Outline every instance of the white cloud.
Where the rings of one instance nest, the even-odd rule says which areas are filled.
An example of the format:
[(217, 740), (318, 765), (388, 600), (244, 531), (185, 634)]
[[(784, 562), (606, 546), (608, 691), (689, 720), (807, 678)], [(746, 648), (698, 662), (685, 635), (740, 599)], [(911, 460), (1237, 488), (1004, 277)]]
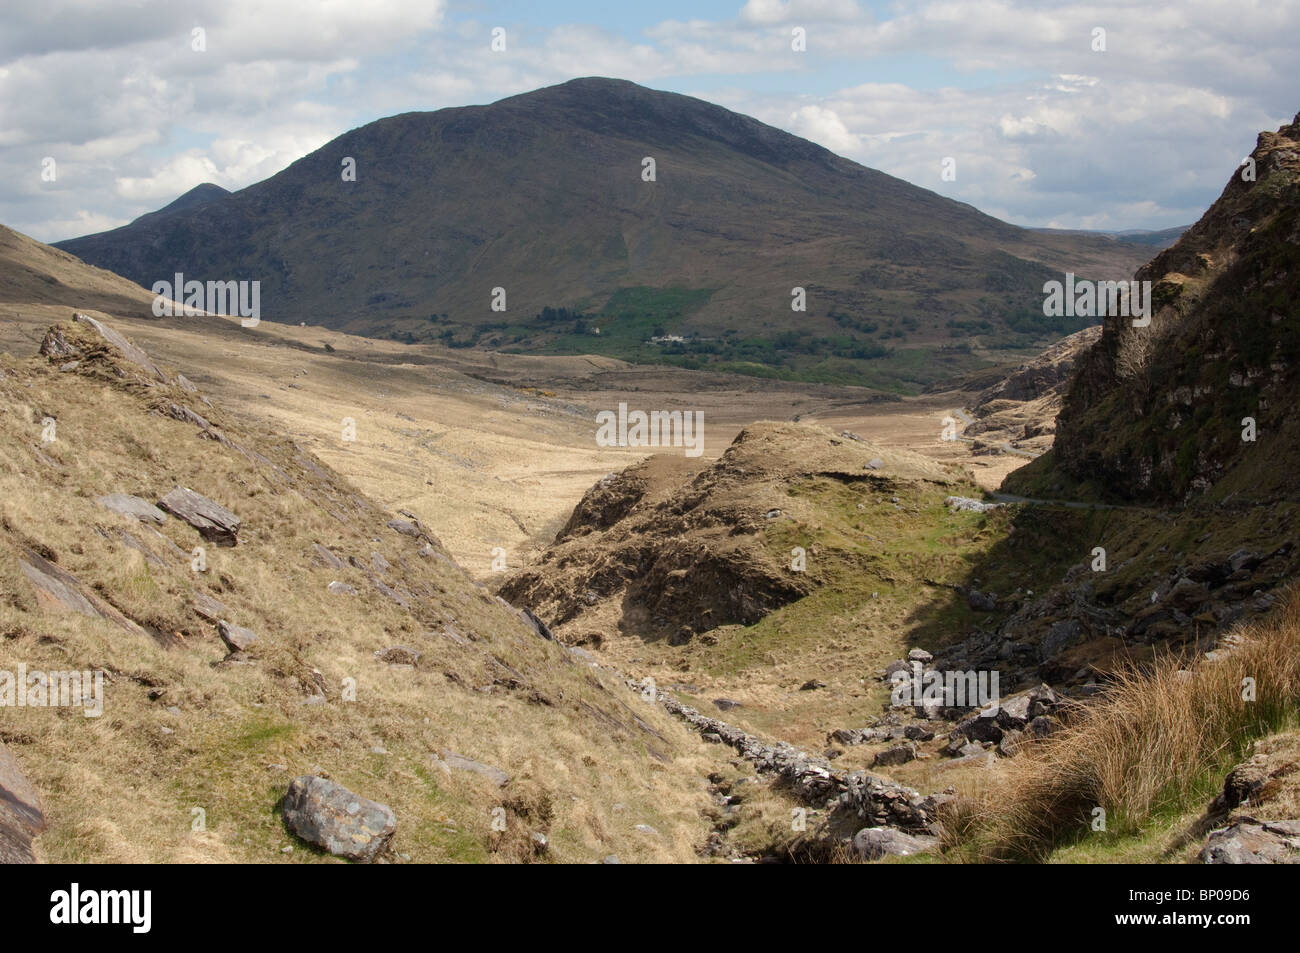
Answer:
[[(159, 0), (48, 0), (0, 14), (0, 222), (26, 223), (44, 240), (68, 237), (89, 222), (129, 220), (207, 179), (237, 189), (265, 177), (353, 125), (396, 112), (491, 100), (582, 75), (618, 76), (653, 86), (683, 88), (814, 140), (833, 151), (1013, 220), (1032, 224), (1102, 222), (1117, 228), (1189, 221), (1214, 197), (1259, 130), (1289, 119), (1298, 107), (1292, 77), (1300, 35), (1300, 4), (1247, 5), (1211, 0), (1139, 8), (1114, 0), (1085, 4), (1071, 0), (919, 0), (897, 3), (878, 14), (851, 0), (747, 0), (728, 19), (646, 22), (639, 35), (566, 21), (562, 13), (476, 7), (473, 20), (430, 0), (283, 0), (197, 0), (184, 6)], [(855, 82), (854, 74), (881, 76), (881, 63), (899, 64), (909, 82)], [(488, 50), (489, 28), (500, 23), (510, 30), (507, 55)], [(57, 187), (39, 181), (39, 160), (49, 154), (60, 162)], [(809, 53), (789, 51), (789, 24), (809, 29)], [(198, 24), (207, 30), (208, 51), (192, 52), (188, 31)], [(910, 79), (935, 65), (949, 78), (939, 87)], [(958, 158), (957, 182), (940, 180), (938, 160)], [(1107, 29), (1107, 52), (1090, 50), (1092, 27)]]

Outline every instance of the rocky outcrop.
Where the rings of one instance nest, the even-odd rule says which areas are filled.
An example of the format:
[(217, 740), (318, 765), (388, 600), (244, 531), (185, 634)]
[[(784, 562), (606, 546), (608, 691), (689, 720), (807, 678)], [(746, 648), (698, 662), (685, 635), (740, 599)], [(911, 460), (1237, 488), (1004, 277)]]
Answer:
[[(69, 611), (110, 622), (133, 634), (149, 636), (152, 635), (109, 603), (104, 598), (85, 586), (73, 575), (29, 548), (19, 558), (19, 566), (35, 594), (37, 603), (46, 610), (60, 612)], [(159, 641), (170, 645), (171, 639), (153, 635)]]
[(447, 749), (442, 749), (440, 757), (435, 756), (433, 759), (436, 765), (445, 769), (463, 771), (476, 774), (487, 779), (498, 787), (503, 787), (510, 782), (510, 775), (502, 769), (464, 756), (454, 751)]
[(1079, 357), (1099, 341), (1101, 326), (1092, 326), (1064, 338), (979, 393), (970, 408), (975, 420), (964, 428), (962, 437), (971, 439), (977, 453), (986, 448), (995, 451), (1004, 445), (1030, 456), (1043, 453), (1053, 445), (1057, 417)]
[[(1291, 456), (1300, 441), (1291, 404), (1300, 384), (1300, 168), (1300, 118), (1274, 133), (1262, 132), (1245, 168), (1235, 168), (1221, 196), (1192, 228), (1134, 275), (1153, 286), (1150, 326), (1134, 327), (1130, 316), (1106, 316), (1100, 341), (1083, 356), (1057, 421), (1056, 464), (1070, 476), (1095, 483), (1120, 497), (1156, 501), (1186, 500), (1201, 495), (1235, 469), (1244, 466), (1248, 475), (1240, 478), (1241, 496), (1258, 501), (1295, 496), (1300, 472)], [(1254, 436), (1245, 433), (1247, 417), (1254, 421)]]
[(755, 624), (772, 612), (813, 592), (821, 579), (818, 568), (794, 570), (788, 557), (771, 552), (770, 535), (789, 526), (790, 485), (819, 478), (891, 488), (900, 480), (947, 483), (954, 474), (936, 461), (905, 451), (884, 451), (865, 441), (811, 425), (758, 422), (744, 429), (716, 462), (710, 464), (662, 452), (616, 475), (607, 475), (588, 491), (555, 541), (536, 563), (509, 576), (498, 590), (504, 598), (543, 617), (562, 641), (584, 618), (618, 616), (613, 624), (648, 638), (663, 638), (679, 646), (722, 626)]
[(221, 638), (231, 652), (243, 652), (257, 640), (257, 635), (250, 629), (230, 623), (223, 619), (218, 622), (218, 631)]
[(1205, 846), (1199, 854), (1199, 859), (1205, 864), (1251, 864), (1300, 863), (1300, 820), (1290, 820), (1259, 822), (1243, 820), (1211, 833)]
[(121, 360), (130, 363), (147, 384), (164, 384), (169, 382), (167, 375), (150, 359), (146, 353), (113, 328), (94, 318), (81, 313), (75, 313), (72, 318), (73, 325), (54, 325), (47, 332), (40, 347), (41, 354), (60, 364), (73, 360), (80, 362), (108, 356), (116, 377), (126, 376), (120, 365)]

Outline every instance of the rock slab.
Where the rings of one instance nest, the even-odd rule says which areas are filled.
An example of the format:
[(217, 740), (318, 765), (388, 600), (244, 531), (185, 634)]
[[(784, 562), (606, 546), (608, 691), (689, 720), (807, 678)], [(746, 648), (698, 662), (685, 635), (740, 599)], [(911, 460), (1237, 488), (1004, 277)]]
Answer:
[(235, 546), (241, 520), (230, 510), (190, 489), (178, 486), (165, 495), (158, 503), (158, 507), (184, 521), (197, 530), (203, 538), (220, 546)]

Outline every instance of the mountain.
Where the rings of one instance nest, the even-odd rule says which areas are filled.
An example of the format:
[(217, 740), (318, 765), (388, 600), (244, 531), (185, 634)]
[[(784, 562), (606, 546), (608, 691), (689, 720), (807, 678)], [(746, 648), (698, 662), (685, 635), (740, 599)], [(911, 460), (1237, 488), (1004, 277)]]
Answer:
[(1300, 429), (1291, 410), (1300, 376), (1300, 115), (1292, 124), (1261, 134), (1252, 155), (1255, 179), (1242, 178), (1246, 170), (1235, 170), (1218, 200), (1179, 240), (1136, 273), (1136, 280), (1152, 282), (1154, 311), (1149, 327), (1133, 327), (1130, 319), (1107, 317), (1099, 342), (1082, 357), (1058, 419), (1053, 465), (1072, 480), (1089, 482), (1101, 493), (1131, 499), (1185, 501), (1208, 493), (1213, 499), (1262, 500), (1297, 497)]
[[(959, 203), (835, 155), (820, 146), (707, 102), (611, 79), (587, 78), (478, 106), (399, 114), (350, 131), (264, 181), (229, 195), (187, 196), (120, 229), (58, 243), (58, 247), (147, 286), (178, 273), (200, 280), (261, 280), (263, 313), (275, 320), (302, 321), (369, 335), (541, 352), (600, 353), (634, 360), (720, 366), (778, 376), (907, 387), (976, 363), (971, 346), (1038, 346), (1084, 326), (1088, 319), (1047, 319), (1042, 312), (1042, 283), (1066, 270), (1103, 279), (1130, 274), (1151, 250), (1099, 236), (1045, 234), (1014, 227)], [(806, 289), (806, 313), (791, 310), (795, 287)], [(492, 310), (494, 288), (505, 289), (505, 311)], [(654, 181), (642, 180), (645, 157), (655, 159)], [(344, 181), (349, 159), (355, 162), (355, 181)]]

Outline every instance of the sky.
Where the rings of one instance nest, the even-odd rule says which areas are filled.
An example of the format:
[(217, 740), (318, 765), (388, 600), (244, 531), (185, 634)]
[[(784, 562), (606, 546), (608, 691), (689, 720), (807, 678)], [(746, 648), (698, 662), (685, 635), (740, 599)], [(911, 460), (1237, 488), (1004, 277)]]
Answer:
[[(1217, 196), (1260, 132), (1289, 122), (1300, 106), (1300, 0), (1199, 0), (1085, 4), (1062, 0), (731, 0), (727, 2), (588, 0), (524, 3), (442, 0), (5, 0), (0, 10), (0, 222), (46, 242), (120, 226), (207, 181), (235, 190), (261, 180), (351, 128), (394, 113), (484, 103), (581, 76), (615, 77), (711, 101), (817, 142), (837, 153), (1020, 225), (1115, 230), (1190, 225)], [(504, 49), (492, 49), (495, 30), (504, 30)]]

